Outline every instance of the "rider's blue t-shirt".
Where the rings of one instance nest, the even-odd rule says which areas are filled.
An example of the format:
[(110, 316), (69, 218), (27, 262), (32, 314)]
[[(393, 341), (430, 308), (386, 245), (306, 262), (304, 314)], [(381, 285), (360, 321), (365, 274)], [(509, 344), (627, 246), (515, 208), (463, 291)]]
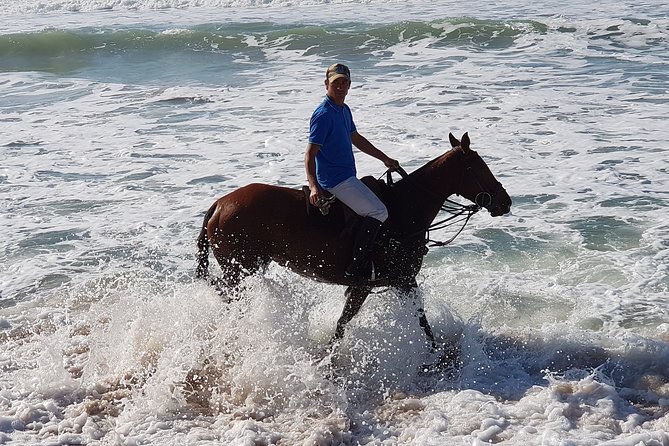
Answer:
[(310, 121), (310, 131), (309, 142), (321, 146), (316, 156), (316, 175), (320, 186), (327, 189), (333, 187), (345, 180), (356, 175), (355, 161), (352, 146), (351, 136), (356, 130), (350, 109), (346, 104), (339, 106), (327, 96), (324, 100), (315, 110)]

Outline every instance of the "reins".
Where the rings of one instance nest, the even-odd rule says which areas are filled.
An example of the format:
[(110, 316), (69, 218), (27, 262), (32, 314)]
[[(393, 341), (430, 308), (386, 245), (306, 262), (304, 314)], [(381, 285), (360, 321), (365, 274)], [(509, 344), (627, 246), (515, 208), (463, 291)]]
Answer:
[[(447, 200), (451, 203), (455, 203), (456, 207), (450, 206), (445, 204), (441, 206), (441, 210), (449, 213), (452, 215), (447, 218), (435, 223), (434, 222), (426, 229), (426, 243), (429, 243), (428, 247), (442, 247), (449, 244), (462, 232), (472, 216), (481, 209), (478, 205), (463, 205)], [(431, 230), (442, 229), (460, 222), (464, 221), (459, 229), (451, 238), (446, 241), (431, 240), (429, 235)], [(458, 220), (454, 220), (459, 217), (462, 217)]]
[[(425, 234), (425, 243), (427, 247), (441, 247), (446, 246), (454, 241), (457, 236), (462, 232), (472, 216), (482, 208), (478, 204), (468, 205), (463, 205), (447, 198), (441, 206), (439, 210), (449, 213), (450, 216), (441, 220), (432, 223), (425, 229), (409, 235), (405, 238), (410, 239)], [(451, 238), (446, 241), (439, 241), (430, 239), (430, 231), (435, 230), (443, 229), (461, 222), (463, 222), (460, 228)], [(392, 186), (394, 182), (391, 169), (389, 169), (381, 176), (386, 175), (387, 182), (388, 186)], [(409, 175), (401, 166), (395, 170), (403, 179), (407, 179)], [(424, 192), (434, 195), (432, 191), (424, 189)]]

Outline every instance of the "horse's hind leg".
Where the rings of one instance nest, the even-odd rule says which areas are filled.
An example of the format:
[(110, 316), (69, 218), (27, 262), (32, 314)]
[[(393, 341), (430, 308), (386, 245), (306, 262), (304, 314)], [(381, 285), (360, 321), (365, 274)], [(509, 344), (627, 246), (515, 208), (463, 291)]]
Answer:
[(216, 251), (215, 255), (221, 269), (221, 276), (213, 280), (212, 283), (217, 289), (218, 293), (227, 297), (229, 301), (236, 300), (238, 297), (239, 286), (243, 279), (255, 273), (263, 266), (263, 262), (257, 259), (251, 260), (240, 256), (239, 258), (229, 255), (225, 255)]
[(345, 325), (357, 314), (371, 291), (371, 287), (361, 286), (350, 286), (345, 290), (346, 301), (343, 312), (339, 319), (338, 319), (334, 335), (330, 342), (338, 341), (343, 337)]

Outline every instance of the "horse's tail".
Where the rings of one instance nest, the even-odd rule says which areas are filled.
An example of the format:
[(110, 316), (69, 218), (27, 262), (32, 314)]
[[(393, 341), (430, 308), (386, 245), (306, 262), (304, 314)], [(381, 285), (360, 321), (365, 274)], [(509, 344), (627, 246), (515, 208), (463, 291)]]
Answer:
[(209, 209), (205, 215), (201, 230), (197, 240), (197, 246), (198, 250), (197, 255), (197, 260), (196, 277), (200, 279), (208, 277), (209, 258), (209, 246), (210, 246), (207, 229), (208, 223), (217, 208), (217, 203), (214, 203)]

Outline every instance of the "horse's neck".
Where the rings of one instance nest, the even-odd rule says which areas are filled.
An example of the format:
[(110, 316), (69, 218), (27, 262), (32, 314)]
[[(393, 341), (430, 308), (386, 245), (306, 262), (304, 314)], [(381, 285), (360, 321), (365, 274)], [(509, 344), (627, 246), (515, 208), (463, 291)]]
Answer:
[(412, 226), (408, 231), (415, 231), (426, 229), (432, 223), (446, 199), (455, 192), (456, 182), (459, 177), (455, 163), (457, 155), (454, 151), (450, 151), (410, 174), (407, 178), (397, 184), (397, 194), (398, 202), (402, 204), (405, 224)]

